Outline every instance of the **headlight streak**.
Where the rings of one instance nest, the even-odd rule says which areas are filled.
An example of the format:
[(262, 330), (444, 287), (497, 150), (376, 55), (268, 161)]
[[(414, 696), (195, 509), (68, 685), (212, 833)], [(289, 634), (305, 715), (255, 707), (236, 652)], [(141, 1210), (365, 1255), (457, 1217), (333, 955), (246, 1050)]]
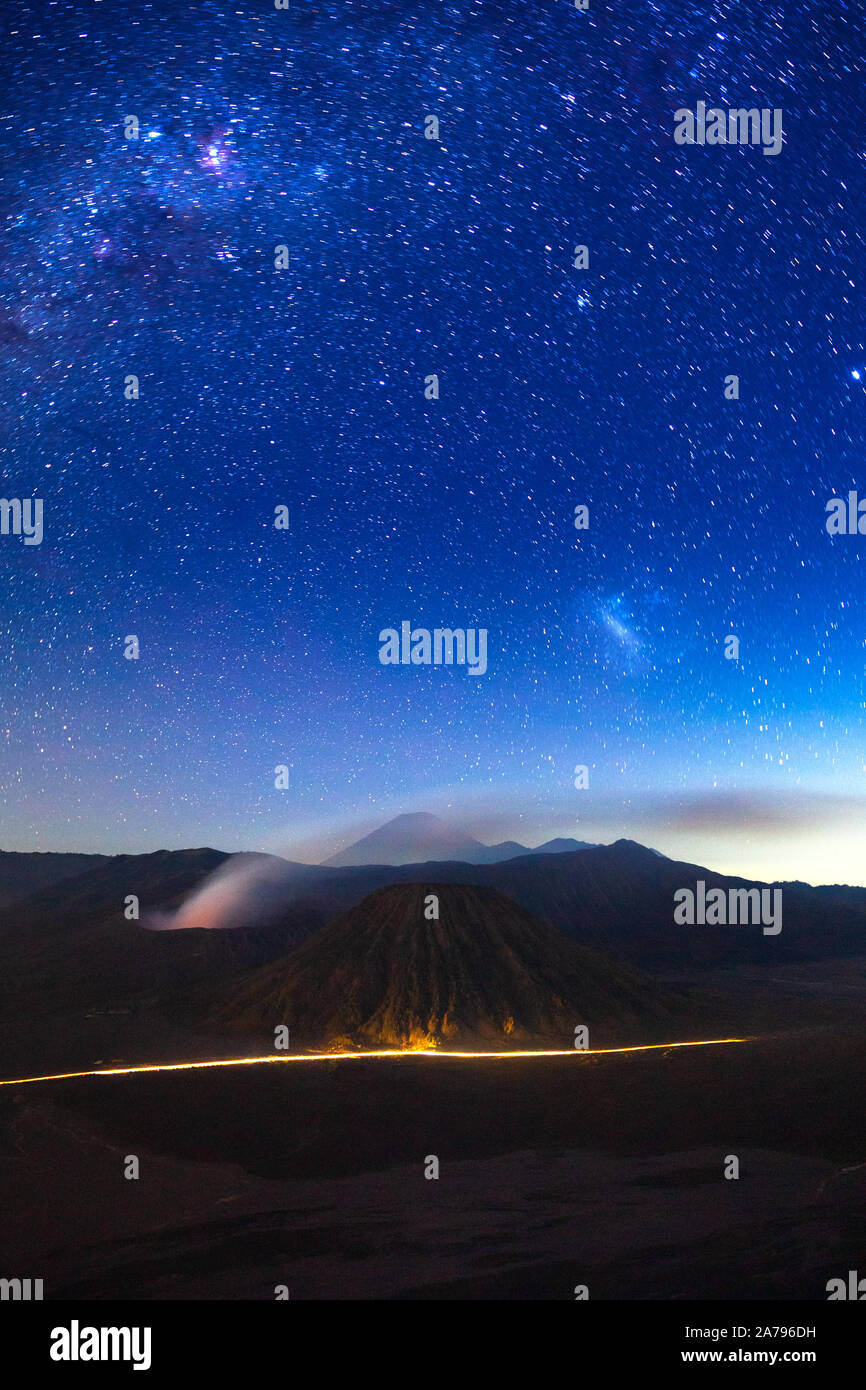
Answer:
[(66, 1073), (0, 1080), (0, 1086), (13, 1086), (98, 1076), (121, 1076), (142, 1073), (170, 1072), (211, 1068), (325, 1061), (364, 1060), (378, 1058), (433, 1057), (479, 1060), (503, 1060), (520, 1058), (573, 1057), (597, 1056), (742, 1043), (753, 1040), (746, 1038), (715, 1039), (596, 1049), (567, 1049), (496, 1051), (468, 1051), (440, 1049), (427, 1047), (315, 1053), (277, 1054), (245, 1058), (234, 1058), (102, 1068)]

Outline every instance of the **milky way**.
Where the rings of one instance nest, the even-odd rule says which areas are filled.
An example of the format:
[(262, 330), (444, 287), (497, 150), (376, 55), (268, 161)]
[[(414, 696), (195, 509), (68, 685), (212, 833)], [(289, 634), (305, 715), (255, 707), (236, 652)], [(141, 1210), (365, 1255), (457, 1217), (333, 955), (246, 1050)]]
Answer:
[[(865, 496), (863, 29), (855, 7), (711, 3), (470, 3), (201, 4), (10, 4), (4, 10), (0, 120), (0, 408), (4, 496), (45, 500), (43, 544), (0, 536), (3, 847), (114, 851), (209, 843), (228, 848), (309, 842), (311, 857), (403, 809), (445, 811), (492, 838), (633, 837), (722, 866), (785, 873), (835, 878), (864, 881), (864, 537), (826, 534), (825, 503), (856, 488)], [(403, 623), (488, 630), (488, 671), (379, 665), (378, 634)], [(784, 111), (784, 148), (677, 146), (673, 113), (698, 101)], [(574, 791), (574, 765), (590, 767), (589, 790)], [(739, 375), (740, 400), (725, 400), (726, 375)], [(739, 661), (724, 659), (727, 635), (740, 637)], [(126, 635), (138, 635), (140, 659), (124, 659)], [(274, 767), (286, 764), (290, 786), (275, 790)], [(589, 247), (589, 267), (574, 268), (575, 245)], [(588, 529), (574, 529), (576, 505), (589, 507)], [(275, 507), (289, 507), (289, 529), (274, 528)], [(437, 374), (440, 398), (425, 398), (425, 379)]]

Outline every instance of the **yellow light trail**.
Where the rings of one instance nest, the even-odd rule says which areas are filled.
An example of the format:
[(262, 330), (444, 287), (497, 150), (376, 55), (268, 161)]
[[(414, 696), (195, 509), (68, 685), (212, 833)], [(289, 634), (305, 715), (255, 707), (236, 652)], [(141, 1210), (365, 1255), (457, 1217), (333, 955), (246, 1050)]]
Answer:
[(462, 1051), (428, 1048), (383, 1049), (362, 1051), (292, 1054), (182, 1062), (95, 1069), (66, 1073), (0, 1080), (0, 1086), (12, 1086), (96, 1076), (114, 1076), (211, 1068), (297, 1062), (364, 1060), (373, 1058), (432, 1057), (496, 1060), (535, 1057), (579, 1057), (618, 1054), (691, 1047), (701, 1047), (742, 1043), (751, 1040), (746, 1038), (716, 1039), (597, 1049), (486, 1051)]

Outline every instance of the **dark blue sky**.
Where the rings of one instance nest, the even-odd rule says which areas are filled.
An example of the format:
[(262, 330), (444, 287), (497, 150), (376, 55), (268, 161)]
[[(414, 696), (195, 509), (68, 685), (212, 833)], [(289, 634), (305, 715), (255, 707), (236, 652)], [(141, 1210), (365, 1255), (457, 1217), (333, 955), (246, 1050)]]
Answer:
[[(135, 5), (10, 4), (0, 47), (0, 406), (4, 496), (44, 499), (44, 543), (0, 536), (3, 848), (132, 851), (197, 844), (276, 848), (315, 860), (401, 810), (450, 814), (483, 839), (634, 836), (668, 853), (758, 875), (865, 882), (864, 537), (826, 535), (825, 503), (865, 484), (863, 24), (854, 5), (628, 4), (398, 3)], [(783, 150), (675, 145), (674, 112), (697, 104), (783, 109)], [(488, 630), (488, 672), (378, 663), (380, 629), (412, 625)], [(724, 400), (726, 374), (740, 375), (740, 401)], [(590, 246), (589, 269), (572, 268), (574, 244)], [(439, 374), (440, 400), (424, 400), (424, 376)], [(590, 789), (574, 790), (574, 765), (590, 767)], [(727, 634), (740, 637), (740, 662), (724, 660)], [(577, 503), (590, 507), (589, 531), (572, 527)], [(135, 633), (142, 656), (125, 661), (122, 639)], [(140, 377), (140, 400), (123, 399), (127, 374)], [(288, 533), (272, 527), (279, 504), (291, 509)], [(440, 142), (423, 138), (427, 115), (440, 119)], [(290, 269), (274, 270), (276, 245), (289, 246)], [(290, 766), (289, 789), (274, 789), (276, 765)], [(139, 118), (139, 141), (123, 140), (127, 115)]]

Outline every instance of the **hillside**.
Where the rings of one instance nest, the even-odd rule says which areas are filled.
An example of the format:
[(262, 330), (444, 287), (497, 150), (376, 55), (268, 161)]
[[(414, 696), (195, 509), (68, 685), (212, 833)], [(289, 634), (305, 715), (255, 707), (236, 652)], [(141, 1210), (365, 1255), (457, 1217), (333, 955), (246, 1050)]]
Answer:
[[(592, 1043), (689, 1034), (700, 1011), (690, 996), (661, 986), (638, 972), (577, 945), (492, 889), (449, 884), (412, 884), (387, 887), (375, 892), (278, 961), (208, 1000), (202, 1010), (202, 1022), (234, 1032), (272, 1037), (276, 1024), (289, 1026), (293, 1045), (326, 1046), (339, 1042), (367, 1047), (470, 1043), (504, 1047), (527, 1045), (573, 1046), (575, 1026), (589, 1025)], [(439, 920), (427, 920), (424, 901), (432, 894), (439, 899)]]

